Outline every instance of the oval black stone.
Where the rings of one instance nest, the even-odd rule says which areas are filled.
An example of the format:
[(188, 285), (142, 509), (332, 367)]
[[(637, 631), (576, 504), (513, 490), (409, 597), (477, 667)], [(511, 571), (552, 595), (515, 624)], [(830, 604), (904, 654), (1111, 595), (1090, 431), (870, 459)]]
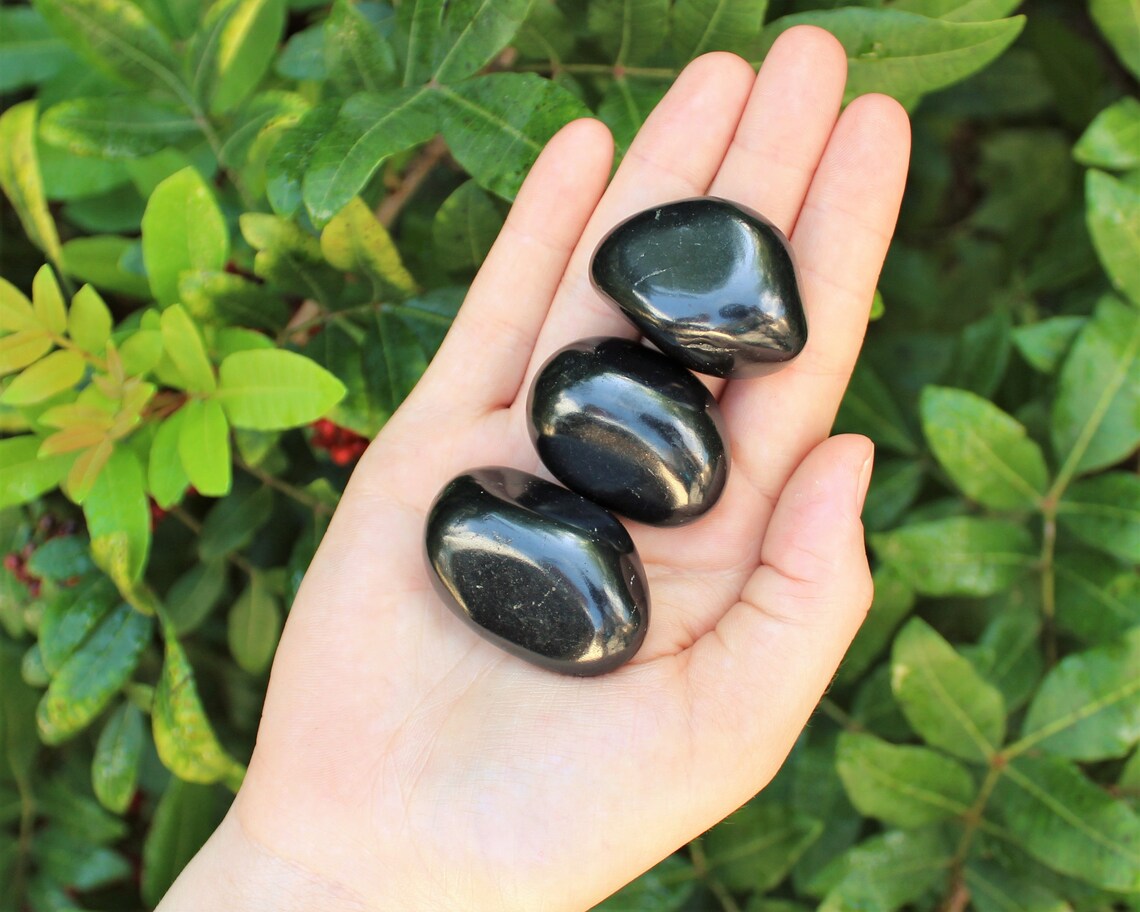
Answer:
[(643, 211), (620, 223), (603, 239), (592, 257), (590, 272), (593, 285), (625, 314), (660, 350), (692, 370), (721, 377), (744, 378), (763, 375), (799, 353), (807, 341), (807, 329), (796, 268), (786, 237), (762, 215), (735, 203), (711, 196), (672, 202)]
[(612, 514), (577, 494), (514, 468), (488, 467), (466, 472), (445, 485), (430, 509), (425, 527), (425, 548), (433, 584), (443, 601), (479, 634), (514, 655), (545, 668), (566, 674), (595, 675), (609, 671), (631, 659), (643, 641), (649, 620), (649, 595), (642, 565), (628, 532)]
[(590, 338), (573, 343), (553, 355), (537, 374), (528, 398), (529, 433), (543, 462), (553, 475), (576, 492), (626, 517), (657, 525), (677, 525), (694, 520), (711, 508), (723, 492), (729, 468), (729, 454), (723, 421), (716, 400), (695, 376), (663, 355), (636, 342), (618, 338)]

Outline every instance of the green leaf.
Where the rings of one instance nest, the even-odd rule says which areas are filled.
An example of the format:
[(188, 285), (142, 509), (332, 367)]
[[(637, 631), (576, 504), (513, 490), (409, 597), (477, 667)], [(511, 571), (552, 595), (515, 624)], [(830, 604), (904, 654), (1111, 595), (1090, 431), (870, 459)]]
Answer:
[(1122, 802), (1112, 798), (1067, 761), (1060, 758), (1021, 756), (1007, 766), (991, 797), (990, 807), (1004, 830), (1002, 836), (1018, 845), (1035, 858), (1054, 870), (1105, 889), (1126, 892), (1140, 891), (1140, 818)]
[(211, 393), (216, 389), (217, 383), (198, 328), (180, 304), (174, 304), (162, 312), (160, 325), (164, 350), (176, 367), (186, 389), (194, 392)]
[(1140, 625), (1140, 580), (1132, 569), (1124, 566), (1102, 554), (1084, 551), (1063, 551), (1057, 554), (1054, 565), (1057, 625), (1088, 643), (1095, 644), (1111, 641), (1133, 626)]
[(36, 149), (37, 109), (35, 101), (27, 101), (8, 108), (0, 117), (0, 187), (11, 203), (28, 238), (53, 262), (60, 262), (60, 243), (55, 224), (48, 209)]
[(254, 261), (255, 274), (281, 289), (286, 289), (291, 293), (299, 287), (309, 296), (333, 310), (343, 284), (343, 277), (326, 263), (321, 252), (319, 240), (293, 223), (274, 216), (258, 213), (246, 213), (239, 218), (243, 237), (258, 251)]
[(285, 24), (286, 0), (218, 0), (210, 8), (189, 44), (189, 67), (192, 75), (191, 86), (195, 96), (205, 103), (210, 114), (218, 115), (231, 111), (257, 88), (272, 62)]
[(650, 60), (661, 49), (666, 37), (669, 21), (668, 0), (595, 0), (589, 6), (588, 25), (591, 33), (597, 37), (605, 54), (618, 66), (642, 64)]
[(1072, 912), (1072, 906), (1052, 892), (1026, 876), (1022, 876), (992, 862), (973, 860), (967, 865), (964, 876), (975, 912)]
[(709, 868), (730, 889), (766, 891), (784, 879), (800, 856), (820, 835), (823, 829), (822, 821), (794, 812), (788, 806), (761, 798), (744, 806), (702, 837), (705, 846)]
[(239, 488), (212, 508), (204, 521), (198, 544), (199, 556), (203, 562), (210, 562), (224, 557), (248, 545), (255, 534), (269, 518), (273, 505), (273, 495), (271, 490), (265, 487)]
[(432, 233), (435, 250), (440, 263), (449, 269), (464, 270), (475, 268), (481, 265), (502, 227), (504, 220), (492, 198), (471, 181), (466, 181), (450, 194), (437, 211), (432, 224)]
[(150, 285), (144, 276), (128, 271), (122, 267), (122, 262), (136, 247), (137, 241), (112, 235), (73, 238), (64, 243), (61, 250), (63, 269), (69, 275), (104, 290), (138, 299), (151, 299)]
[[(956, 340), (955, 350), (951, 360), (951, 368), (943, 381), (944, 385), (965, 389), (984, 398), (992, 398), (1005, 372), (1012, 346), (1012, 321), (1006, 308), (996, 308), (993, 313), (964, 327)], [(1067, 146), (1063, 151), (1067, 163)]]
[(251, 674), (260, 674), (268, 668), (275, 652), (282, 627), (281, 609), (277, 599), (268, 588), (262, 574), (253, 573), (248, 586), (238, 598), (231, 609), (228, 620), (228, 640), (230, 651), (239, 667)]
[(87, 726), (107, 705), (129, 680), (151, 636), (152, 628), (151, 620), (124, 603), (105, 618), (86, 641), (67, 660), (54, 676), (38, 707), (36, 717), (41, 736), (47, 744), (59, 744)]
[(150, 909), (158, 905), (179, 874), (204, 844), (220, 822), (225, 810), (225, 804), (214, 787), (189, 783), (172, 777), (156, 809), (143, 846), (140, 888), (143, 900)]
[(616, 149), (619, 154), (624, 154), (653, 109), (662, 98), (670, 85), (662, 80), (638, 79), (622, 76), (611, 81), (597, 108), (597, 115), (609, 128), (613, 136)]
[(191, 270), (221, 271), (229, 256), (229, 236), (225, 221), (211, 191), (199, 173), (189, 166), (164, 179), (155, 189), (148, 202), (142, 221), (142, 245), (147, 274), (156, 299), (165, 306), (178, 301), (178, 284), (182, 273)]
[(185, 89), (178, 75), (179, 66), (176, 53), (166, 38), (136, 5), (126, 0), (35, 0), (35, 5), (58, 36), (62, 38), (86, 61), (105, 74), (141, 88), (150, 89), (156, 87), (175, 97), (185, 98)]
[[(1029, 580), (1018, 590), (998, 597), (1000, 609), (987, 626), (976, 647), (963, 650), (979, 672), (1002, 693), (1007, 712), (1021, 707), (1032, 696), (1044, 669), (1044, 658), (1039, 647), (1042, 623), (1038, 580)], [(1032, 595), (1031, 599), (1019, 600), (1021, 590), (1028, 590)]]
[(960, 22), (967, 21), (987, 21), (1001, 18), (1008, 15), (1020, 6), (1023, 0), (897, 0), (892, 5), (894, 9), (918, 13), (926, 16)]
[(392, 86), (396, 79), (396, 62), (393, 50), (374, 23), (351, 0), (336, 0), (320, 31), (315, 36), (323, 62), (323, 73), (317, 77), (329, 80), (345, 94), (360, 90), (376, 92)]
[(103, 806), (117, 814), (125, 813), (135, 792), (144, 743), (143, 717), (139, 709), (127, 700), (110, 716), (99, 737), (92, 763), (92, 784), (95, 795)]
[(180, 461), (188, 479), (203, 495), (214, 497), (223, 496), (229, 492), (232, 480), (232, 460), (228, 424), (221, 405), (215, 399), (191, 401), (179, 411), (183, 416), (178, 439), (178, 452)]
[(857, 363), (836, 418), (836, 431), (863, 433), (871, 437), (877, 447), (890, 450), (909, 456), (918, 456), (919, 447), (890, 391), (865, 358)]
[(916, 593), (907, 580), (891, 564), (882, 564), (874, 571), (874, 599), (870, 610), (847, 653), (837, 674), (837, 683), (854, 683), (862, 677), (872, 663), (889, 643), (895, 631), (914, 606)]
[(437, 89), (443, 102), (442, 131), (449, 148), (457, 160), (480, 185), (506, 199), (513, 200), (527, 172), (548, 140), (566, 123), (590, 113), (583, 103), (557, 84), (530, 73), (498, 73), (472, 79), (453, 86), (442, 86)]
[(967, 517), (953, 517), (909, 525), (890, 532), (871, 535), (871, 544), (880, 558), (893, 564), (912, 584), (918, 592), (930, 595), (991, 595), (1008, 588), (1036, 564), (1036, 551), (1031, 536), (1022, 525), (1002, 520)]
[(40, 625), (38, 644), (41, 662), (49, 673), (55, 674), (113, 608), (118, 600), (115, 588), (102, 574), (91, 574), (72, 587), (62, 589), (45, 605)]
[(39, 546), (28, 559), (26, 566), (29, 572), (38, 577), (56, 582), (68, 582), (74, 577), (84, 576), (94, 569), (90, 556), (88, 543), (85, 537), (68, 534), (49, 539)]
[(166, 615), (168, 622), (180, 636), (196, 629), (218, 603), (225, 589), (226, 581), (226, 564), (222, 558), (197, 563), (174, 583), (165, 597)]
[(377, 294), (383, 296), (394, 294), (404, 296), (415, 294), (417, 284), (402, 262), (399, 251), (388, 232), (362, 200), (356, 196), (326, 226), (321, 235), (321, 250), (326, 260), (335, 268), (370, 277)]
[(141, 157), (155, 153), (196, 133), (198, 129), (196, 121), (182, 108), (149, 100), (145, 95), (122, 95), (103, 98), (84, 98), (67, 100), (48, 109), (41, 118), (40, 135), (44, 141), (67, 150), (76, 156), (96, 156), (109, 159)]
[(1012, 335), (1013, 343), (1028, 363), (1037, 370), (1047, 374), (1053, 374), (1071, 347), (1074, 339), (1087, 322), (1087, 318), (1080, 316), (1057, 316), (1015, 328)]
[(952, 22), (894, 10), (857, 8), (846, 8), (812, 12), (782, 17), (766, 27), (761, 36), (760, 57), (764, 55), (778, 36), (795, 25), (810, 24), (827, 29), (842, 43), (847, 52), (849, 69), (845, 96), (848, 100), (867, 92), (881, 92), (892, 95), (905, 103), (912, 103), (925, 94), (960, 81), (991, 63), (1014, 41), (1024, 26), (1025, 18), (1021, 16), (986, 22)]
[(1113, 465), (1131, 454), (1140, 444), (1140, 310), (1130, 309), (1114, 298), (1106, 297), (1099, 302), (1093, 317), (1078, 335), (1062, 367), (1052, 414), (1052, 437), (1056, 453), (1063, 458), (1065, 469), (1080, 475)]
[(341, 104), (337, 101), (326, 101), (304, 114), (294, 127), (290, 129), (279, 139), (266, 159), (266, 195), (274, 212), (283, 217), (292, 217), (301, 206), (303, 178), (308, 169), (317, 148), (325, 139), (337, 121)]
[(922, 830), (892, 831), (867, 839), (831, 864), (822, 874), (831, 884), (818, 912), (861, 912), (868, 909), (877, 912), (892, 912), (907, 903), (918, 899), (937, 882), (943, 879), (950, 864), (950, 854), (936, 831), (927, 828)]
[(39, 458), (38, 452), (42, 439), (31, 434), (0, 439), (0, 464), (5, 468), (0, 474), (0, 510), (31, 501), (57, 486), (64, 477), (74, 460), (74, 454), (65, 454)]
[(366, 389), (374, 403), (389, 414), (393, 413), (419, 380), (427, 366), (429, 355), (412, 329), (399, 315), (380, 309), (371, 322), (362, 349), (361, 360)]
[[(128, 878), (131, 872), (131, 865), (122, 855), (106, 847), (93, 845), (87, 840), (75, 834), (65, 825), (50, 825), (34, 834), (31, 850), (35, 855), (41, 883), (62, 886), (73, 892), (98, 889)], [(47, 908), (62, 909), (71, 912), (78, 912), (69, 900), (69, 894), (61, 891), (62, 895)], [(38, 898), (33, 900), (37, 908), (43, 908), (47, 905), (43, 899)]]
[(974, 798), (975, 784), (967, 769), (958, 762), (926, 748), (894, 745), (865, 733), (844, 732), (839, 738), (836, 766), (851, 802), (863, 814), (899, 827), (917, 827), (968, 813)]
[(896, 638), (892, 652), (891, 671), (892, 690), (906, 718), (927, 743), (968, 760), (986, 762), (1002, 745), (1005, 732), (1005, 707), (1001, 694), (979, 676), (969, 661), (961, 655), (932, 628), (919, 618), (912, 618)]
[(0, 56), (5, 61), (0, 71), (0, 92), (8, 93), (13, 90), (42, 82), (54, 76), (71, 57), (68, 47), (55, 36), (38, 11), (27, 7), (1, 7), (0, 12)]
[(181, 302), (189, 313), (199, 322), (248, 327), (276, 333), (287, 324), (290, 314), (282, 295), (271, 287), (253, 282), (241, 276), (223, 272), (192, 272), (183, 274), (179, 284)]
[(1020, 753), (1032, 747), (1075, 760), (1089, 761), (1124, 756), (1140, 737), (1140, 626), (1125, 634), (1119, 641), (1091, 650), (1067, 656), (1047, 675), (1031, 704), (1023, 726), (1022, 738), (1011, 750)]
[(769, 0), (681, 0), (672, 9), (671, 36), (673, 46), (682, 59), (691, 60), (706, 52), (720, 50), (745, 55), (752, 51), (760, 34)]
[(397, 50), (403, 62), (403, 87), (416, 87), (429, 80), (434, 70), (434, 52), (442, 25), (445, 0), (408, 0), (399, 4), (397, 8)]
[(83, 351), (101, 358), (112, 329), (112, 318), (109, 308), (91, 285), (84, 285), (73, 298), (68, 317), (68, 334), (72, 341)]
[(1123, 170), (1140, 167), (1140, 100), (1131, 96), (1125, 96), (1098, 114), (1072, 149), (1077, 161), (1087, 166), (1115, 170)]
[(1140, 476), (1127, 472), (1112, 472), (1079, 481), (1068, 488), (1058, 506), (1058, 520), (1062, 527), (1086, 544), (1135, 564), (1140, 562)]
[(592, 912), (680, 912), (695, 890), (697, 875), (691, 863), (678, 855), (671, 855), (597, 906), (593, 907)]
[(951, 478), (971, 499), (994, 509), (1031, 509), (1039, 506), (1049, 481), (1047, 465), (1039, 446), (1028, 436), (1024, 426), (999, 408), (974, 393), (942, 387), (927, 387), (922, 393), (920, 406), (923, 428), (934, 455)]
[(166, 510), (180, 501), (190, 482), (179, 455), (179, 443), (185, 418), (185, 407), (165, 418), (158, 424), (149, 454), (147, 486), (159, 507)]
[(1098, 255), (1115, 287), (1136, 306), (1140, 308), (1140, 189), (1100, 171), (1092, 170), (1088, 173), (1086, 187), (1088, 228)]
[(126, 570), (130, 581), (140, 580), (146, 566), (150, 545), (150, 514), (145, 488), (143, 470), (138, 458), (131, 449), (120, 446), (114, 449), (83, 503), (83, 510), (93, 545), (101, 537), (119, 534), (124, 536), (127, 549)]
[(200, 21), (203, 8), (209, 6), (210, 0), (137, 0), (137, 5), (147, 13), (165, 33), (178, 40), (184, 40), (190, 38)]
[(434, 79), (441, 83), (454, 83), (473, 75), (509, 44), (527, 15), (534, 0), (456, 0), (446, 5), (446, 14), (436, 40), (433, 52)]
[(363, 188), (386, 158), (429, 140), (437, 131), (435, 94), (428, 88), (419, 87), (376, 93), (360, 93), (351, 97), (342, 108), (335, 123), (311, 152), (303, 183), (302, 192), (305, 205), (316, 224), (323, 225), (350, 202)]
[(234, 788), (244, 773), (243, 767), (227, 754), (218, 741), (202, 707), (191, 666), (173, 631), (168, 629), (166, 633), (165, 659), (154, 697), (152, 721), (155, 746), (163, 764), (181, 780), (205, 784), (221, 781)]
[(37, 404), (77, 385), (86, 371), (86, 361), (80, 353), (70, 350), (55, 351), (26, 369), (8, 385), (0, 398), (0, 404), (12, 406), (27, 406)]
[(1116, 52), (1121, 61), (1135, 77), (1140, 78), (1140, 0), (1090, 0), (1089, 9), (1093, 19)]
[(20, 678), (20, 648), (0, 637), (0, 771), (17, 778), (27, 779), (42, 744), (36, 734), (35, 711), (38, 696), (37, 692), (28, 687)]
[(217, 397), (234, 427), (264, 430), (283, 429), (307, 424), (321, 417), (345, 395), (345, 386), (329, 372), (304, 356), (283, 350), (239, 351), (225, 358), (220, 367), (220, 381)]
[(862, 516), (865, 529), (871, 532), (877, 532), (897, 526), (901, 518), (915, 502), (924, 484), (926, 472), (923, 462), (917, 460), (882, 458), (876, 461)]

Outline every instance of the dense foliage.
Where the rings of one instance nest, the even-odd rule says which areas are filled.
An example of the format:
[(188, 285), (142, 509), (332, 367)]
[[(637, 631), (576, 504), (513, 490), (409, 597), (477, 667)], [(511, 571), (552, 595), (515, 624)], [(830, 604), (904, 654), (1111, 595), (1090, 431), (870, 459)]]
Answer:
[(0, 257), (0, 721), (0, 910), (135, 909), (156, 900), (218, 820), (249, 756), (270, 661), (289, 604), (354, 460), (422, 373), (539, 148), (563, 122), (594, 111), (624, 147), (684, 62), (709, 49), (731, 49), (758, 63), (775, 36), (792, 22), (815, 22), (838, 35), (850, 55), (850, 94), (884, 90), (914, 112), (913, 178), (864, 353), (837, 424), (874, 438), (880, 455), (865, 515), (877, 586), (873, 611), (818, 714), (773, 785), (742, 810), (603, 905), (605, 911), (995, 910), (1140, 909), (1140, 480), (1135, 471), (1140, 429), (1140, 13), (1135, 0), (1038, 0), (1017, 17), (1018, 0), (406, 0), (399, 4), (313, 0), (40, 0), (0, 9), (0, 183), (6, 196)]

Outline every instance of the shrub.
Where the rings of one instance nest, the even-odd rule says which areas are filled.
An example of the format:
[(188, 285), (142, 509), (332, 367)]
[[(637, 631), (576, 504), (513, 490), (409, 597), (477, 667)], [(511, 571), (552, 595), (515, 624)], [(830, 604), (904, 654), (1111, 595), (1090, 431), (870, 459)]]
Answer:
[(881, 453), (865, 514), (878, 585), (873, 610), (815, 719), (774, 784), (738, 813), (602, 905), (607, 912), (693, 910), (1083, 909), (1140, 908), (1140, 577), (1140, 482), (1132, 469), (1140, 436), (1140, 100), (1140, 29), (1126, 2), (1091, 0), (1089, 12), (1040, 0), (1025, 21), (1003, 0), (637, 0), (357, 3), (339, 0), (40, 0), (0, 9), (0, 89), (11, 94), (0, 122), (0, 183), (7, 197), (0, 289), (0, 757), (0, 909), (132, 909), (155, 902), (218, 820), (243, 773), (280, 625), (355, 458), (408, 392), (431, 357), (538, 149), (564, 122), (592, 111), (610, 126), (622, 151), (685, 61), (709, 49), (730, 49), (758, 62), (776, 35), (794, 21), (830, 28), (849, 50), (850, 92), (888, 91), (913, 110), (916, 142), (911, 184), (863, 356), (836, 424), (874, 438)]

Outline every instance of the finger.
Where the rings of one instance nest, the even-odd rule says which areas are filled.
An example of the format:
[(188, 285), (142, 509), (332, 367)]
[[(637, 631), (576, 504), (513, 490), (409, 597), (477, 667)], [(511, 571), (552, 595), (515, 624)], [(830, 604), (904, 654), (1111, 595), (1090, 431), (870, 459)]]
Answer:
[(654, 204), (705, 193), (723, 158), (743, 110), (754, 77), (750, 66), (741, 58), (724, 52), (704, 55), (688, 65), (642, 126), (581, 238), (537, 342), (525, 384), (552, 352), (576, 339), (594, 335), (635, 336), (637, 330), (591, 287), (588, 274), (589, 260), (600, 239), (622, 219)]
[(813, 450), (790, 478), (769, 524), (762, 551), (762, 563), (743, 590), (741, 600), (689, 651), (688, 677), (693, 737), (701, 752), (696, 772), (705, 763), (709, 772), (724, 770), (723, 756), (763, 757), (754, 763), (742, 762), (735, 771), (732, 800), (740, 804), (766, 783), (796, 739), (831, 678), (870, 606), (872, 591), (860, 516), (874, 452), (868, 439), (850, 434), (828, 439)]
[(811, 25), (789, 29), (776, 40), (764, 61), (727, 154), (709, 189), (709, 194), (734, 200), (757, 210), (789, 236), (839, 113), (846, 77), (846, 51), (830, 33)]
[[(583, 118), (567, 125), (549, 141), (523, 184), (498, 237), (472, 285), (448, 335), (421, 383), (424, 395), (444, 394), (452, 405), (469, 413), (485, 411), (513, 400), (548, 309), (575, 246), (606, 185), (612, 163), (612, 140), (602, 123)], [(471, 369), (478, 364), (477, 376)]]
[(875, 287), (899, 210), (909, 157), (909, 125), (905, 111), (888, 96), (867, 95), (851, 103), (838, 121), (815, 175), (792, 236), (792, 246), (797, 259), (809, 331), (804, 351), (780, 371), (762, 379), (730, 383), (721, 401), (732, 443), (736, 471), (746, 473), (753, 487), (762, 494), (754, 522), (760, 528), (792, 470), (828, 434), (860, 348)]

